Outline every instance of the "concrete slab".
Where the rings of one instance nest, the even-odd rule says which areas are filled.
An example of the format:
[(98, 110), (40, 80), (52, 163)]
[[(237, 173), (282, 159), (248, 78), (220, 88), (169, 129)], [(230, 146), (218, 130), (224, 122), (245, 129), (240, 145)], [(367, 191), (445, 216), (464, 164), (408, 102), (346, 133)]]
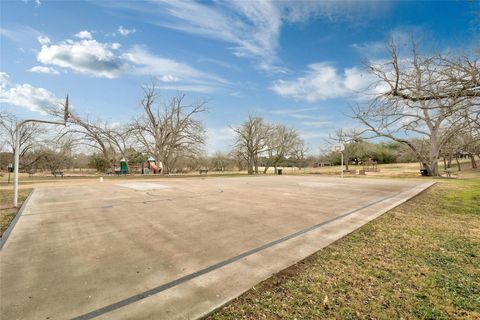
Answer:
[(2, 319), (193, 319), (203, 316), (277, 272), (315, 252), (420, 192), (432, 184), (417, 181), (370, 179), (345, 179), (295, 176), (270, 176), (246, 178), (172, 179), (149, 182), (170, 187), (157, 189), (127, 188), (119, 180), (66, 187), (37, 188), (1, 252), (0, 294)]

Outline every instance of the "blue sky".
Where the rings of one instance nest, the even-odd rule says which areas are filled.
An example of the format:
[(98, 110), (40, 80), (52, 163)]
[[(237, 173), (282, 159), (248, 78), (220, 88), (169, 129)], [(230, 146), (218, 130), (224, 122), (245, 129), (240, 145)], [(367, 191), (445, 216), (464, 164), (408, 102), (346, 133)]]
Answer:
[(285, 123), (298, 129), (314, 154), (323, 145), (326, 137), (337, 128), (349, 128), (357, 126), (348, 116), (350, 106), (360, 101), (358, 94), (373, 81), (363, 68), (364, 59), (379, 60), (385, 58), (385, 42), (392, 37), (400, 42), (407, 42), (411, 33), (426, 39), (427, 50), (470, 50), (478, 40), (478, 29), (472, 11), (479, 10), (479, 4), (466, 1), (330, 1), (326, 2), (278, 1), (103, 1), (2, 1), (0, 29), (0, 108), (11, 111), (21, 117), (44, 117), (40, 112), (42, 106), (55, 104), (68, 93), (77, 113), (117, 123), (126, 122), (140, 112), (141, 85), (157, 79), (162, 97), (166, 100), (178, 92), (186, 92), (188, 100), (207, 99), (209, 112), (202, 116), (208, 131), (207, 151), (226, 150), (233, 140), (229, 126), (239, 124), (251, 112), (272, 121)]

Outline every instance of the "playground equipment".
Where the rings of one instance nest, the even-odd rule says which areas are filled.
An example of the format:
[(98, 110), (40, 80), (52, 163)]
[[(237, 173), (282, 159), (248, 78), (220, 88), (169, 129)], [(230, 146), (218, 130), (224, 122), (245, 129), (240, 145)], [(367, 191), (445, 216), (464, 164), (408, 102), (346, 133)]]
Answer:
[(122, 158), (120, 161), (120, 167), (115, 167), (115, 174), (117, 175), (121, 175), (121, 174), (125, 175), (129, 173), (127, 162), (125, 158)]
[(147, 163), (146, 166), (144, 170), (144, 174), (148, 174), (147, 175), (151, 173), (158, 174), (162, 173), (163, 166), (162, 165), (160, 161), (158, 165), (156, 159), (151, 156), (147, 159)]

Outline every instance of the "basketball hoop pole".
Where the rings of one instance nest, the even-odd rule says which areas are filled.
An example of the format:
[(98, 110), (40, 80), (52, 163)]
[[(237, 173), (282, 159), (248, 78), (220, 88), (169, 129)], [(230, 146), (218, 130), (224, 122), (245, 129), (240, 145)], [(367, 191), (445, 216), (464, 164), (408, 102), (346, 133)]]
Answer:
[(343, 159), (343, 150), (341, 153), (341, 178), (345, 177), (344, 176), (343, 163), (344, 162)]
[(17, 122), (15, 130), (15, 135), (14, 170), (14, 183), (13, 187), (14, 191), (13, 201), (13, 205), (16, 209), (18, 206), (18, 194), (19, 186), (18, 188), (19, 180), (19, 160), (20, 152), (21, 136), (20, 138), (22, 126), (27, 123), (41, 123), (61, 125), (66, 126), (69, 115), (68, 110), (68, 94), (67, 96), (65, 105), (64, 116), (64, 122), (53, 121), (43, 120), (30, 119), (19, 122)]

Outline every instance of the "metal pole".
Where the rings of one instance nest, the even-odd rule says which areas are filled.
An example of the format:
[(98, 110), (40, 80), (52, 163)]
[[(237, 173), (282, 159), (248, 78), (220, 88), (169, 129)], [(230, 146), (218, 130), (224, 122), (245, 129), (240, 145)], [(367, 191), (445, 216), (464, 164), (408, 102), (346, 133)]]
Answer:
[(14, 166), (14, 194), (13, 205), (14, 207), (18, 207), (18, 189), (19, 167), (19, 162), (20, 136), (19, 132), (23, 122), (19, 122), (21, 123), (17, 123), (15, 133), (15, 145)]
[(343, 150), (341, 153), (341, 178), (345, 177), (344, 176), (344, 172), (343, 167), (344, 163), (343, 156)]

